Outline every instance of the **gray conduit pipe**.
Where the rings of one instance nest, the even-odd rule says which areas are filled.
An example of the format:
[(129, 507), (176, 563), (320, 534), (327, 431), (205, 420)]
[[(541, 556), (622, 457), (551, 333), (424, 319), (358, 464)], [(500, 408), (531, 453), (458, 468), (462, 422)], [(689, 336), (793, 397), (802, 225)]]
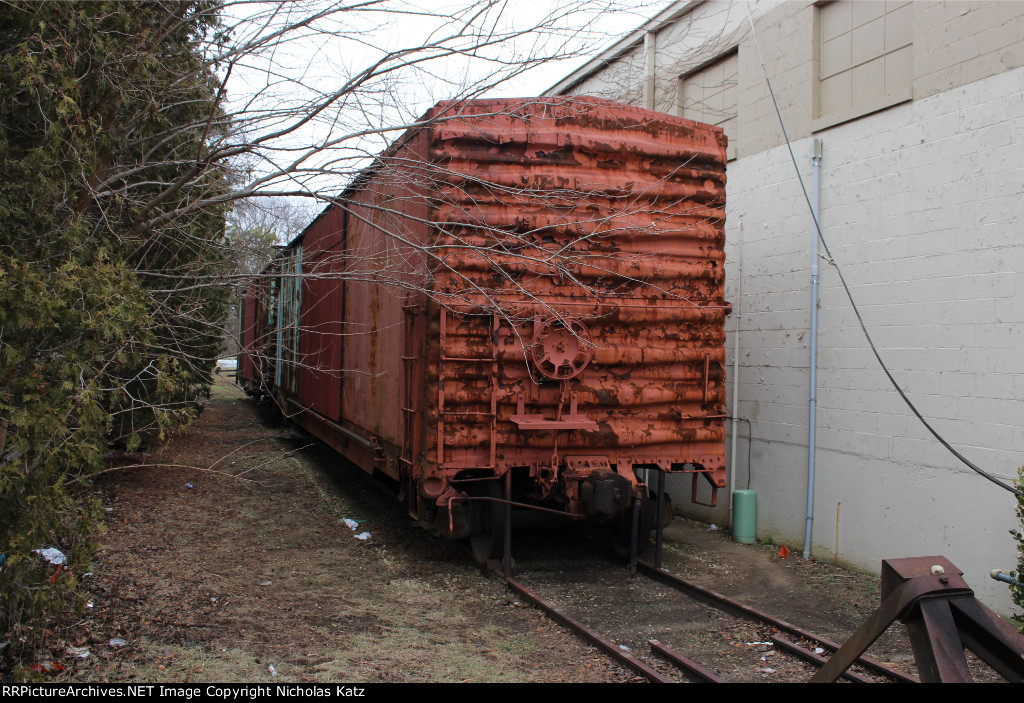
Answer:
[(731, 443), (729, 477), (730, 497), (729, 504), (729, 521), (730, 527), (734, 527), (733, 501), (732, 496), (736, 489), (735, 480), (738, 420), (739, 415), (738, 406), (740, 333), (743, 274), (742, 246), (743, 242), (743, 222), (741, 216), (737, 230), (737, 283), (738, 287), (735, 304), (733, 310), (735, 325), (733, 340), (733, 370), (731, 438)]
[[(816, 225), (812, 229), (811, 260), (810, 342), (809, 396), (807, 506), (803, 558), (808, 559), (811, 554), (811, 539), (813, 520), (816, 439), (815, 435), (816, 421), (817, 309), (819, 275), (818, 266), (818, 246), (819, 236)], [(819, 222), (820, 165), (822, 156), (822, 141), (816, 138), (811, 141), (812, 150), (811, 157), (813, 173), (812, 190), (812, 208), (815, 222)]]

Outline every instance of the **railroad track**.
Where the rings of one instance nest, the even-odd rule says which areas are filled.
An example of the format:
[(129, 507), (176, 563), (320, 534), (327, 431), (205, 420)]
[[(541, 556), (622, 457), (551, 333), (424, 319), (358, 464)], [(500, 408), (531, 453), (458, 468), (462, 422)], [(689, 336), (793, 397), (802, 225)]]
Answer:
[[(564, 588), (561, 598), (546, 598), (537, 591), (545, 589), (542, 578), (504, 578), (510, 589), (626, 668), (651, 682), (668, 683), (684, 680), (696, 682), (725, 682), (715, 669), (727, 668), (732, 671), (747, 672), (746, 680), (764, 681), (765, 673), (785, 669), (793, 681), (806, 681), (840, 644), (662, 570), (649, 563), (639, 561), (637, 575), (626, 588), (635, 593), (634, 603), (622, 603), (621, 608), (646, 608), (653, 613), (673, 611), (673, 617), (686, 619), (685, 609), (691, 609), (695, 628), (688, 632), (671, 632), (663, 628), (665, 642), (643, 635), (622, 636), (628, 645), (584, 622), (588, 617), (586, 604), (567, 601)], [(678, 650), (687, 648), (687, 640), (693, 635), (709, 637), (695, 630), (710, 628), (717, 634), (734, 630), (749, 632), (752, 624), (760, 635), (751, 642), (733, 642), (725, 644), (718, 660), (695, 661)], [(843, 678), (861, 683), (886, 682), (919, 682), (916, 678), (865, 656)], [(592, 589), (599, 593), (611, 590), (614, 579), (630, 579), (629, 574), (613, 569)], [(588, 592), (569, 584), (570, 595), (575, 587), (579, 600), (590, 599)], [(605, 632), (621, 629), (621, 623), (608, 627), (602, 623)], [(540, 588), (527, 582), (542, 581)], [(647, 648), (636, 646), (642, 639)], [(571, 615), (570, 609), (583, 615)], [(614, 589), (624, 588), (620, 582)]]
[[(665, 584), (679, 591), (730, 614), (769, 626), (774, 629), (814, 645), (830, 653), (837, 651), (842, 643), (837, 643), (780, 619), (664, 571), (647, 562), (639, 561), (638, 565), (639, 573)], [(887, 666), (870, 657), (861, 657), (856, 660), (860, 667), (877, 676), (899, 683), (920, 683), (917, 678)], [(780, 636), (771, 637), (774, 646), (815, 666), (821, 666), (825, 659), (812, 649)], [(870, 682), (862, 676), (848, 671), (844, 678), (856, 682)]]

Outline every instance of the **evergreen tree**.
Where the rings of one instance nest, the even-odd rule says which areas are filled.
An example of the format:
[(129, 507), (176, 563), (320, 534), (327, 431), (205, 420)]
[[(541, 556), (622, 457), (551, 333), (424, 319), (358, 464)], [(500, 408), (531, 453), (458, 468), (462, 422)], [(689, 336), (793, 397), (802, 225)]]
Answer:
[[(207, 203), (225, 190), (225, 171), (213, 148), (226, 125), (219, 104), (223, 93), (200, 50), (218, 33), (217, 15), (202, 3), (25, 2), (0, 5), (0, 58), (5, 78), (0, 84), (0, 340), (0, 598), (0, 621), (15, 646), (32, 643), (43, 617), (75, 587), (75, 576), (88, 558), (98, 510), (85, 485), (113, 442), (132, 448), (195, 417), (198, 398), (208, 390), (227, 304), (227, 293), (205, 282), (224, 273), (225, 208)], [(58, 576), (34, 551), (52, 545), (67, 553), (68, 563)]]

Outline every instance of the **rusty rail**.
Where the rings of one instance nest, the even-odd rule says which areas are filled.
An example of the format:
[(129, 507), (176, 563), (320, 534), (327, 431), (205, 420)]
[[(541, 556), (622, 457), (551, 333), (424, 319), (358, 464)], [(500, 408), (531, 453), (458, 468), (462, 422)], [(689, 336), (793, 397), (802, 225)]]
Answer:
[(690, 680), (702, 683), (725, 683), (726, 681), (701, 665), (675, 651), (657, 640), (649, 640), (653, 652), (666, 659), (682, 670)]
[[(840, 649), (840, 645), (785, 621), (693, 583), (655, 567), (651, 564), (642, 560), (637, 563), (639, 572), (698, 600), (737, 617), (763, 623), (798, 637), (817, 642), (824, 648), (834, 652)], [(917, 678), (888, 667), (869, 657), (861, 656), (856, 659), (856, 663), (868, 670), (895, 681), (903, 683), (920, 683)]]
[[(793, 642), (781, 637), (774, 635), (770, 638), (776, 649), (784, 651), (801, 659), (819, 668), (828, 663), (826, 658)], [(849, 671), (845, 671), (840, 677), (855, 683), (875, 683), (874, 679)]]
[(583, 624), (555, 606), (549, 603), (533, 592), (513, 579), (505, 578), (506, 583), (511, 589), (556, 620), (600, 649), (624, 666), (639, 674), (654, 683), (676, 683), (674, 680), (662, 674), (636, 657), (624, 651), (607, 638)]

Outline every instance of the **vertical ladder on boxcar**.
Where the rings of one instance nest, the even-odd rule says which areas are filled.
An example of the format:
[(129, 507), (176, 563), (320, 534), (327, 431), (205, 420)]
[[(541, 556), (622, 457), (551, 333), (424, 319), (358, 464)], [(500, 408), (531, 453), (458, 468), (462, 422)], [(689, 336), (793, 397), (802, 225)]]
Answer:
[(419, 449), (422, 427), (423, 361), (424, 321), (425, 316), (422, 304), (406, 302), (402, 307), (404, 313), (402, 366), (403, 372), (401, 407), (403, 416), (402, 449), (398, 462), (402, 465), (400, 473), (406, 476), (413, 476), (415, 471), (415, 453)]
[[(450, 351), (451, 344), (450, 339), (457, 335), (449, 333), (449, 323), (464, 321), (464, 316), (454, 315), (442, 306), (440, 310), (439, 331), (437, 450), (438, 464), (440, 469), (488, 469), (497, 473), (496, 447), (497, 441), (498, 388), (497, 341), (499, 318), (496, 314), (489, 315), (490, 325), (464, 325), (460, 327), (458, 336), (462, 339), (475, 337), (483, 341), (478, 347), (490, 349), (490, 356), (465, 356), (465, 347)], [(445, 445), (446, 419), (459, 416), (466, 417), (474, 416), (489, 418), (489, 461), (485, 466), (475, 462), (445, 462)], [(450, 370), (457, 374), (474, 365), (485, 370), (489, 381), (489, 411), (450, 410), (446, 408), (446, 381)], [(470, 334), (482, 328), (483, 334)]]

